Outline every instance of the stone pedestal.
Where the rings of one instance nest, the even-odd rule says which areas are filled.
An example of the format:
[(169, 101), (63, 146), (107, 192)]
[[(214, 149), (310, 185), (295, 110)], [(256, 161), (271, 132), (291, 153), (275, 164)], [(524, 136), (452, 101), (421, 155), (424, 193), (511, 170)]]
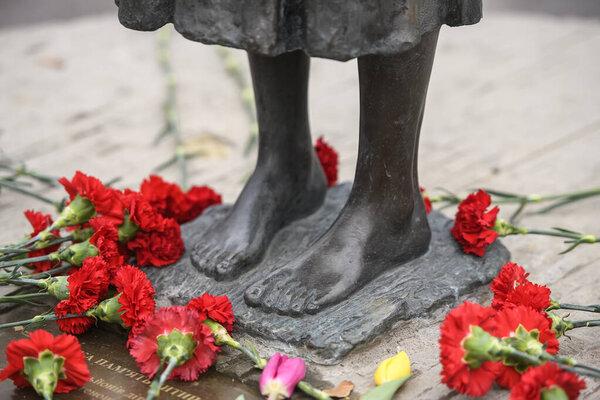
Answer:
[(226, 214), (230, 206), (226, 205), (211, 207), (197, 219), (181, 227), (187, 251), (180, 261), (169, 267), (143, 269), (155, 286), (158, 305), (186, 304), (189, 300), (206, 292), (215, 295), (227, 295), (232, 302), (236, 319), (235, 332), (241, 332), (276, 350), (298, 355), (315, 363), (336, 364), (353, 348), (382, 334), (396, 322), (418, 316), (423, 317), (442, 304), (454, 302), (458, 297), (491, 280), (511, 255), (499, 241), (488, 247), (484, 258), (464, 254), (449, 232), (453, 221), (435, 211), (428, 215), (432, 233), (432, 239), (429, 251), (420, 258), (387, 271), (354, 293), (345, 301), (325, 309), (318, 313), (297, 318), (264, 312), (246, 305), (243, 298), (246, 288), (300, 253), (329, 228), (345, 203), (351, 188), (349, 182), (330, 188), (324, 204), (317, 212), (306, 218), (295, 222), (278, 233), (263, 261), (257, 266), (231, 281), (216, 281), (197, 271), (190, 261), (189, 252), (201, 238), (209, 226)]

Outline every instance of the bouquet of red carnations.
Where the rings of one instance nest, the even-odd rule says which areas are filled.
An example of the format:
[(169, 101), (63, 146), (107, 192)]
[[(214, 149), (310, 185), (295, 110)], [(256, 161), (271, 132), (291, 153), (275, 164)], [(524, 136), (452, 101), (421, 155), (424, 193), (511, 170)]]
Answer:
[(466, 301), (448, 313), (441, 327), (440, 352), (442, 367), (442, 382), (459, 392), (473, 396), (484, 396), (495, 382), (503, 387), (511, 389), (510, 398), (514, 400), (525, 400), (576, 399), (586, 384), (576, 374), (600, 378), (600, 368), (584, 365), (570, 358), (559, 355), (559, 337), (564, 336), (567, 331), (581, 327), (600, 326), (600, 320), (569, 321), (553, 312), (560, 309), (600, 312), (600, 305), (582, 306), (561, 303), (550, 298), (551, 290), (545, 286), (533, 283), (527, 279), (529, 274), (520, 266), (514, 263), (507, 263), (490, 285), (494, 297), (490, 308)]

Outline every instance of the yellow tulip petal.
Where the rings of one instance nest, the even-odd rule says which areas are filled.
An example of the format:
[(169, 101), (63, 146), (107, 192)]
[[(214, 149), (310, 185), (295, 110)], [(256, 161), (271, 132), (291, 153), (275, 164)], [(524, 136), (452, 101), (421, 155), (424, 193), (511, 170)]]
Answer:
[(379, 386), (385, 383), (401, 378), (410, 374), (410, 361), (408, 356), (405, 351), (402, 351), (395, 356), (382, 361), (375, 372), (374, 378), (377, 386)]

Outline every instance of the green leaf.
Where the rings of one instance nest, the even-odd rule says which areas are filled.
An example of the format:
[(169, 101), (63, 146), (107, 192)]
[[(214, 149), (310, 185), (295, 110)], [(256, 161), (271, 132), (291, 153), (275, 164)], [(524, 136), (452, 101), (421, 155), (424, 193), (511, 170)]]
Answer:
[(388, 382), (377, 387), (372, 390), (360, 399), (362, 400), (391, 400), (393, 396), (396, 392), (412, 375), (407, 375), (407, 376)]
[(245, 399), (244, 395), (240, 395), (234, 400), (245, 400)]

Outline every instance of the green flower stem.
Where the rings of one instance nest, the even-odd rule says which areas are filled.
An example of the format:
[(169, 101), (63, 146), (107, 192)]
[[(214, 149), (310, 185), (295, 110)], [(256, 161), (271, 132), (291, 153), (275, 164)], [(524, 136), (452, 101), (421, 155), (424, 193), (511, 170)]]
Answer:
[(3, 282), (21, 286), (26, 285), (30, 285), (39, 286), (41, 281), (41, 280), (25, 278), (6, 278), (0, 277), (0, 282)]
[(37, 293), (31, 293), (18, 295), (6, 296), (0, 296), (0, 303), (16, 303), (28, 305), (33, 306), (47, 306), (46, 304), (36, 303), (28, 300), (28, 299), (48, 296), (48, 293), (44, 292)]
[(530, 234), (550, 236), (559, 237), (569, 239), (564, 242), (567, 243), (572, 243), (572, 245), (559, 254), (564, 254), (572, 250), (579, 245), (585, 243), (596, 243), (600, 242), (600, 238), (593, 235), (584, 234), (561, 228), (555, 227), (552, 231), (529, 229), (516, 226), (511, 223), (498, 218), (497, 218), (493, 227), (492, 230), (498, 233), (498, 236), (502, 237), (519, 234)]
[(25, 164), (22, 163), (17, 160), (14, 160), (14, 163), (21, 163), (21, 166), (16, 168), (7, 163), (0, 163), (0, 168), (8, 170), (12, 172), (16, 176), (25, 176), (30, 177), (48, 185), (52, 186), (56, 186), (56, 182), (57, 182), (59, 178), (54, 176), (45, 175), (31, 170), (27, 168)]
[(62, 266), (42, 272), (37, 274), (25, 275), (25, 277), (33, 279), (40, 278), (44, 278), (49, 277), (55, 275), (59, 273), (65, 272), (71, 269), (73, 265), (67, 264)]
[(32, 247), (23, 248), (17, 249), (10, 248), (0, 249), (0, 253), (11, 253), (0, 257), (0, 261), (6, 261), (14, 258), (34, 250), (37, 250), (46, 248), (69, 241), (73, 240), (73, 235), (69, 235), (64, 237), (63, 237), (50, 241), (38, 242)]
[(563, 365), (574, 368), (579, 371), (578, 374), (586, 375), (582, 369), (587, 372), (587, 376), (591, 376), (596, 378), (600, 378), (600, 368), (580, 363), (571, 358), (559, 356), (560, 355), (552, 355), (544, 351), (540, 357), (545, 361), (552, 361), (562, 366)]
[(297, 385), (298, 388), (306, 394), (316, 399), (323, 400), (327, 399), (329, 400), (332, 398), (331, 397), (322, 391), (313, 387), (313, 386), (304, 381), (300, 381)]
[(542, 235), (559, 237), (573, 239), (578, 239), (585, 235), (574, 233), (563, 232), (555, 231), (540, 230), (526, 229), (526, 233), (525, 231), (524, 234), (529, 234)]
[(152, 400), (158, 397), (160, 389), (177, 364), (177, 360), (175, 358), (171, 358), (166, 367), (159, 376), (159, 378), (154, 380), (151, 385), (148, 391), (147, 395), (146, 400)]
[[(260, 357), (256, 354), (243, 346), (238, 342), (232, 339), (228, 340), (225, 340), (220, 343), (221, 344), (229, 346), (238, 350), (248, 357), (255, 363), (255, 367), (262, 369), (266, 366), (267, 360)], [(297, 384), (297, 388), (306, 394), (316, 399), (323, 400), (332, 400), (331, 397), (324, 392), (316, 388), (307, 382), (305, 381), (301, 381)]]
[(569, 322), (573, 325), (572, 329), (576, 328), (585, 327), (595, 327), (600, 326), (600, 320), (596, 319), (598, 320), (589, 320), (571, 321)]
[(10, 181), (2, 178), (0, 178), (0, 186), (5, 187), (8, 189), (18, 192), (37, 199), (43, 202), (50, 204), (60, 211), (62, 207), (62, 202), (56, 202), (42, 195), (29, 191)]
[(8, 261), (0, 262), (0, 268), (22, 265), (43, 261), (65, 261), (72, 265), (81, 266), (86, 258), (95, 256), (99, 254), (98, 249), (87, 240), (86, 242), (75, 243), (65, 249), (56, 251), (43, 256), (20, 259)]
[(30, 293), (18, 295), (6, 296), (0, 296), (0, 303), (7, 302), (11, 302), (11, 300), (27, 299), (32, 298), (36, 298), (41, 297), (48, 296), (48, 292), (37, 292), (35, 293)]
[(554, 302), (550, 307), (545, 310), (547, 311), (556, 310), (558, 309), (571, 310), (589, 312), (600, 313), (600, 305), (593, 305), (585, 306), (569, 304), (565, 303)]
[(61, 319), (73, 318), (80, 317), (84, 317), (88, 315), (84, 314), (66, 314), (65, 316), (59, 317), (55, 314), (47, 314), (45, 315), (39, 315), (27, 320), (25, 320), (0, 324), (0, 329), (8, 328), (10, 327), (26, 325), (36, 323), (44, 323), (49, 321), (53, 321)]
[(173, 70), (170, 55), (170, 45), (171, 32), (169, 27), (164, 27), (158, 31), (158, 59), (166, 84), (167, 95), (163, 106), (166, 122), (166, 126), (157, 139), (160, 140), (163, 136), (171, 134), (175, 142), (175, 159), (180, 169), (181, 175), (180, 186), (185, 192), (188, 188), (187, 180), (187, 169), (183, 144), (180, 129), (179, 118), (176, 107), (176, 102), (177, 82)]
[(0, 262), (0, 268), (22, 265), (38, 262), (43, 261), (58, 261), (51, 256), (52, 253), (47, 255), (27, 258), (8, 261)]
[[(260, 357), (260, 356), (252, 344), (248, 342), (252, 349), (251, 350), (246, 348), (232, 338), (223, 326), (209, 318), (203, 322), (206, 325), (211, 329), (215, 338), (215, 343), (217, 346), (221, 346), (225, 345), (234, 348), (241, 352), (254, 362), (256, 368), (263, 370), (267, 363), (266, 359)], [(327, 394), (304, 381), (300, 381), (297, 386), (301, 391), (314, 398), (321, 400), (333, 400)]]
[(510, 346), (505, 346), (502, 350), (502, 357), (508, 356), (519, 359), (531, 365), (536, 366), (541, 365), (547, 361), (555, 362), (562, 368), (567, 369), (575, 373), (596, 378), (600, 378), (600, 369), (582, 364), (578, 363), (574, 360), (569, 358), (557, 356), (544, 352), (538, 357), (519, 351)]

